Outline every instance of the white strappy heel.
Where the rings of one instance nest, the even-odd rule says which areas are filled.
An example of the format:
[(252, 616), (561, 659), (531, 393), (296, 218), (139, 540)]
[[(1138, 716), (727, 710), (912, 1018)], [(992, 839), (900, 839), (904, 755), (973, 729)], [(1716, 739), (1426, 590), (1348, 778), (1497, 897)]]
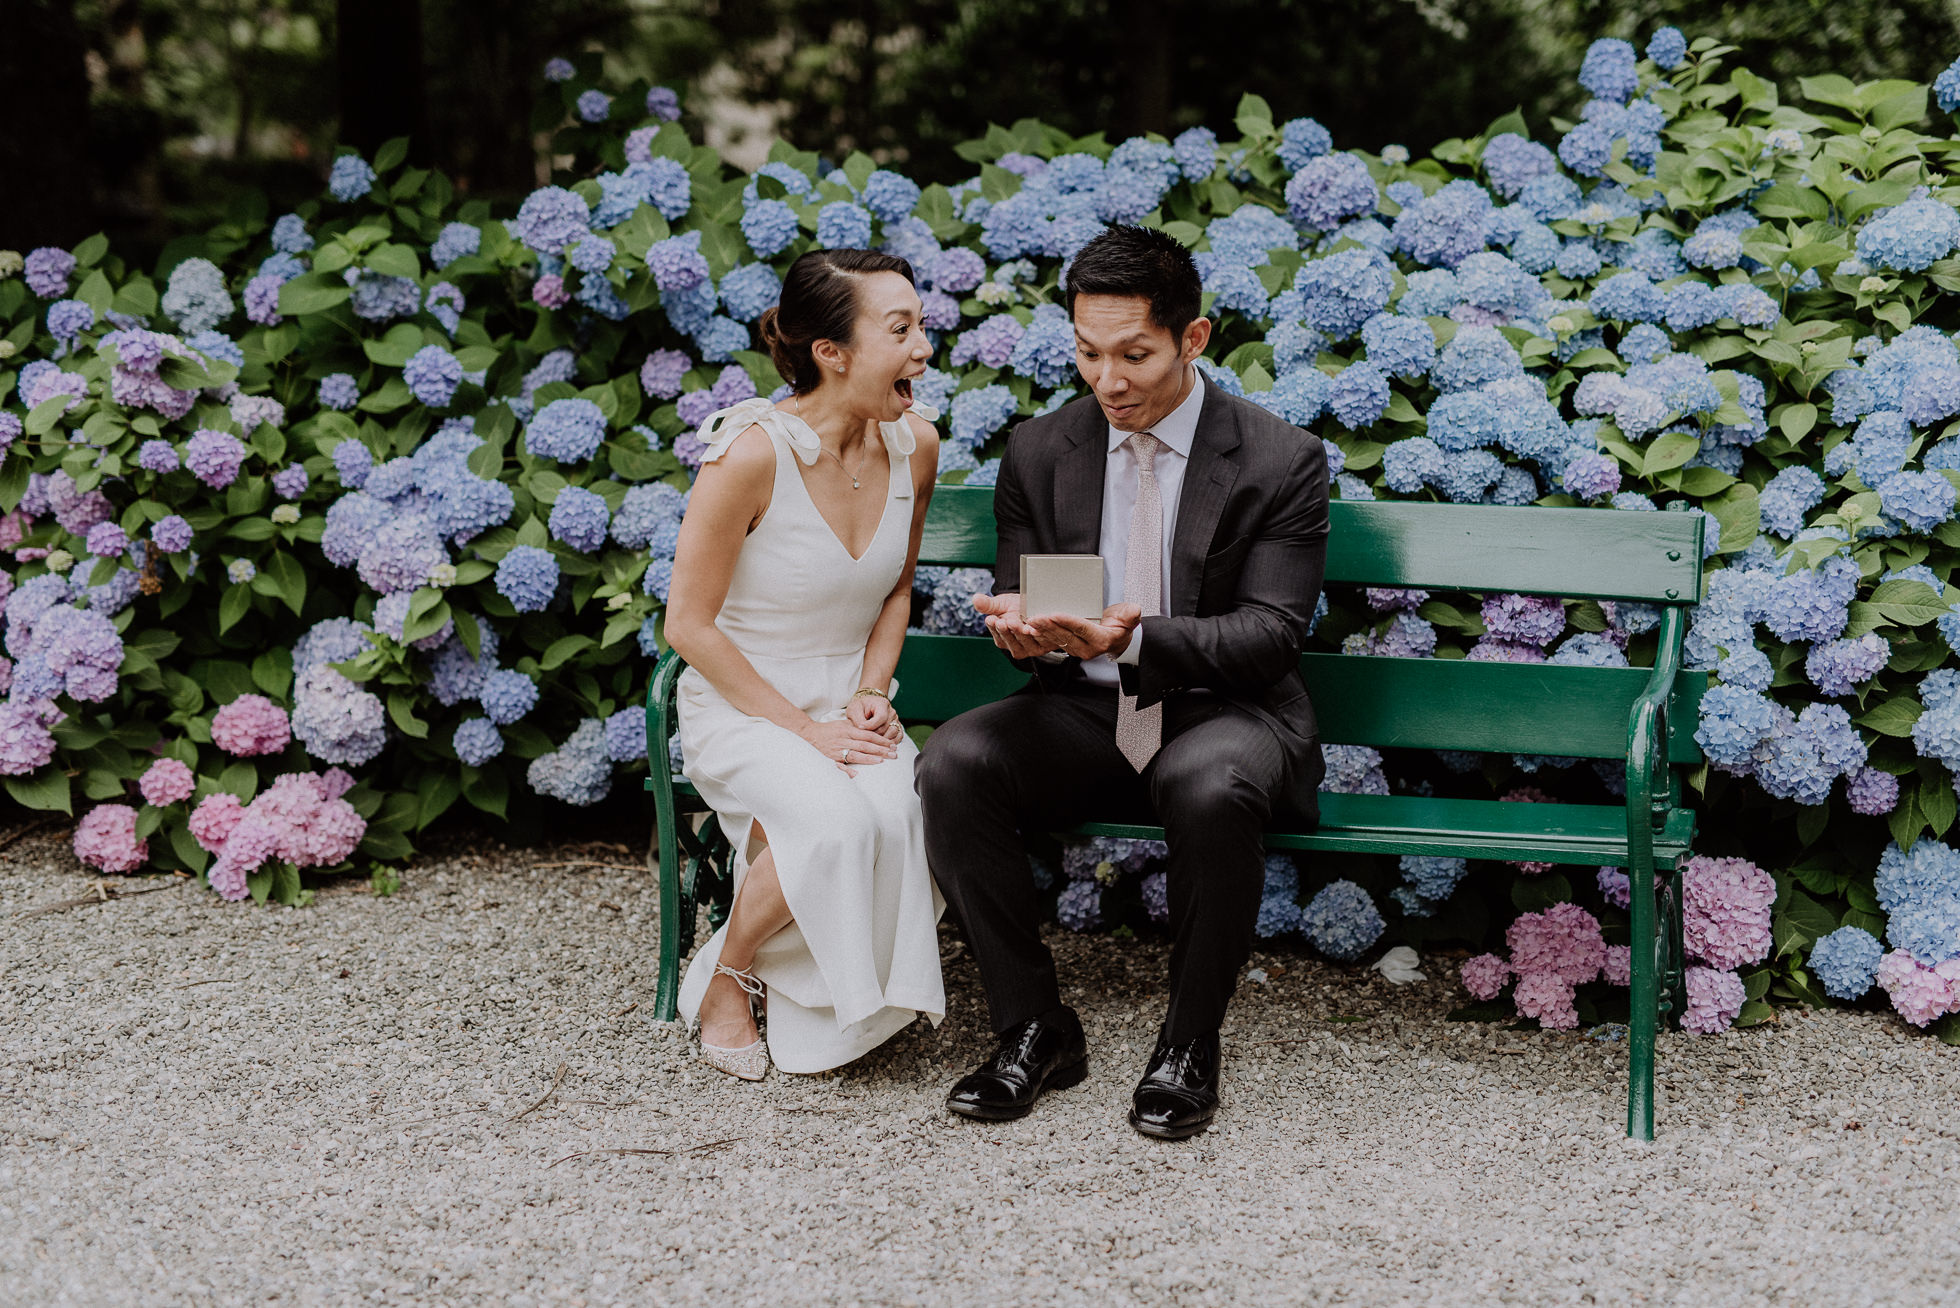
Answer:
[[(763, 1080), (771, 1065), (765, 1041), (759, 1038), (747, 1046), (733, 1049), (711, 1045), (703, 1038), (701, 1045), (701, 1056), (709, 1065), (726, 1074), (747, 1081)], [(731, 976), (745, 993), (756, 1000), (765, 994), (765, 985), (751, 972), (743, 972), (718, 962), (714, 966), (714, 974)]]

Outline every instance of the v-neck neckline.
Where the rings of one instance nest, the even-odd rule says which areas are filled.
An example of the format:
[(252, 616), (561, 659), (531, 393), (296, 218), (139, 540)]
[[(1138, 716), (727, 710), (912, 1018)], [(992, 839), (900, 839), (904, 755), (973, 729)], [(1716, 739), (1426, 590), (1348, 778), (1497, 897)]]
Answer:
[[(853, 555), (843, 538), (833, 527), (810, 491), (800, 460), (791, 452), (792, 468), (808, 503), (827, 533), (843, 553), (854, 565), (862, 562), (868, 555), (882, 533), (890, 513), (893, 499), (891, 478), (897, 475), (889, 448), (889, 437), (883, 430), (885, 424), (879, 423), (881, 444), (886, 446), (884, 453), (889, 478), (884, 493), (885, 501), (871, 537), (867, 541), (862, 554)], [(821, 451), (821, 438), (812, 426), (797, 413), (777, 409), (778, 412), (800, 424), (814, 437), (818, 438)]]

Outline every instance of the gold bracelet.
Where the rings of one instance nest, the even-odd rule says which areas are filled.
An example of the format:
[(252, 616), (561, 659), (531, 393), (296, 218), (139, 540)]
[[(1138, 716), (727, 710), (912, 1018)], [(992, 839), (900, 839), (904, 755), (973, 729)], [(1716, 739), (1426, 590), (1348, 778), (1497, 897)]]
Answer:
[(889, 703), (891, 699), (885, 690), (870, 687), (865, 687), (857, 690), (850, 698), (853, 700), (859, 696), (872, 695), (884, 699)]

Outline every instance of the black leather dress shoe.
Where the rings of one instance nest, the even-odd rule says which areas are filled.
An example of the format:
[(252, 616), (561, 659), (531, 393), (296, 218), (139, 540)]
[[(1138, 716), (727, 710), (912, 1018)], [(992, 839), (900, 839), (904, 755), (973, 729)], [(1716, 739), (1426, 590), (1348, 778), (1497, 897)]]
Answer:
[(1180, 1140), (1199, 1133), (1213, 1120), (1219, 1101), (1220, 1048), (1218, 1035), (1214, 1032), (1183, 1044), (1167, 1045), (1160, 1037), (1143, 1077), (1135, 1089), (1129, 1121), (1140, 1133), (1156, 1139)]
[(1012, 1120), (1026, 1115), (1044, 1089), (1063, 1089), (1080, 1083), (1087, 1074), (1086, 1044), (1079, 1022), (1059, 1023), (1028, 1019), (1000, 1035), (997, 1049), (989, 1061), (957, 1082), (946, 1098), (950, 1112), (982, 1120)]

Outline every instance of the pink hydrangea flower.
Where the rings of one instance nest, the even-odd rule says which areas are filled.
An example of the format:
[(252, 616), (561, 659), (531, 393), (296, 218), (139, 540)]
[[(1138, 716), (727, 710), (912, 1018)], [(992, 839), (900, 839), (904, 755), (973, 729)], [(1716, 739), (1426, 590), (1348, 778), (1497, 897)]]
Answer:
[(1683, 860), (1681, 867), (1686, 954), (1718, 970), (1728, 970), (1766, 958), (1771, 945), (1771, 909), (1777, 893), (1772, 875), (1745, 859), (1696, 857)]
[(1718, 1034), (1728, 1030), (1740, 1011), (1746, 997), (1743, 982), (1735, 972), (1695, 966), (1686, 968), (1687, 1012), (1682, 1016), (1681, 1025), (1684, 1030), (1701, 1034)]
[(532, 295), (535, 302), (543, 308), (555, 310), (563, 307), (570, 302), (570, 294), (566, 289), (562, 276), (555, 274), (546, 274), (537, 278), (532, 287)]
[(1542, 973), (1521, 976), (1513, 994), (1519, 1016), (1537, 1019), (1542, 1028), (1549, 1030), (1570, 1030), (1578, 1025), (1573, 984), (1555, 975)]
[(163, 807), (189, 799), (195, 790), (195, 776), (185, 764), (174, 758), (159, 758), (148, 768), (139, 782), (139, 789), (145, 802), (156, 807)]
[(248, 693), (241, 696), (218, 711), (211, 723), (212, 740), (222, 749), (238, 758), (281, 753), (290, 742), (290, 723), (287, 713), (264, 696)]
[(1927, 968), (1904, 950), (1893, 950), (1881, 959), (1876, 976), (1877, 984), (1887, 992), (1896, 1011), (1910, 1023), (1923, 1028), (1949, 1012), (1960, 1011), (1960, 962), (1944, 962), (1936, 968)]
[(354, 778), (342, 768), (335, 766), (327, 769), (320, 777), (324, 797), (328, 799), (338, 799), (347, 793), (355, 784)]
[(1510, 965), (1521, 979), (1539, 976), (1554, 976), (1571, 986), (1596, 979), (1604, 962), (1605, 946), (1598, 921), (1580, 905), (1562, 902), (1537, 913), (1521, 914), (1507, 930), (1506, 939), (1510, 949)]
[(348, 859), (364, 837), (366, 822), (346, 800), (328, 796), (326, 779), (311, 773), (291, 773), (280, 777), (247, 808), (247, 816), (265, 822), (277, 835), (276, 853), (281, 860), (301, 866), (330, 866)]
[(1485, 1001), (1496, 999), (1512, 976), (1510, 965), (1498, 955), (1486, 953), (1467, 960), (1462, 966), (1460, 974), (1464, 986), (1473, 997)]
[(243, 816), (244, 806), (237, 796), (227, 792), (216, 792), (206, 797), (191, 814), (188, 825), (193, 837), (206, 852), (216, 854), (221, 851)]
[(1630, 965), (1631, 951), (1628, 945), (1609, 945), (1606, 949), (1602, 970), (1604, 979), (1610, 984), (1621, 987), (1630, 986)]
[(103, 872), (120, 873), (132, 872), (144, 866), (148, 860), (147, 841), (136, 837), (137, 810), (127, 805), (104, 803), (89, 811), (78, 824), (72, 840), (74, 853), (82, 862)]

